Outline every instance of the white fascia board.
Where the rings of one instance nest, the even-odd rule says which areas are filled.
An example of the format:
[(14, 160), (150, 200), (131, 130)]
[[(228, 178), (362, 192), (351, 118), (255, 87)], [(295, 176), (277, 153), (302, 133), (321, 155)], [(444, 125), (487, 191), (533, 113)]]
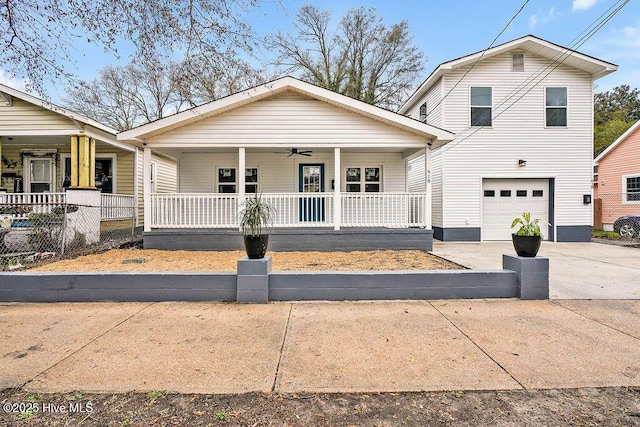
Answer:
[[(72, 121), (81, 123), (92, 126), (105, 132), (116, 136), (117, 131), (94, 120), (80, 114), (65, 109), (52, 103), (20, 91), (0, 83), (0, 91), (34, 105), (41, 107), (50, 111), (70, 118)], [(80, 129), (76, 129), (77, 133)]]
[[(583, 62), (584, 70), (591, 73), (594, 80), (616, 71), (618, 66), (614, 64), (598, 59), (536, 37), (529, 35), (511, 41), (489, 49), (485, 51), (481, 51), (456, 59), (440, 64), (425, 81), (399, 110), (399, 114), (405, 114), (431, 87), (438, 79), (451, 70), (465, 66), (474, 64), (477, 60), (489, 58), (513, 50), (521, 48), (524, 50), (531, 51), (524, 46), (528, 43), (533, 43), (543, 48), (535, 53), (550, 59), (557, 59), (558, 55), (566, 54), (566, 55), (579, 60)], [(586, 69), (587, 65), (594, 65), (600, 69), (594, 72)]]
[(219, 114), (274, 95), (287, 90), (292, 90), (315, 99), (329, 103), (336, 106), (427, 138), (436, 141), (449, 141), (453, 139), (454, 134), (407, 117), (348, 97), (334, 92), (299, 80), (291, 77), (282, 78), (238, 93), (148, 124), (118, 134), (118, 140), (141, 141), (149, 137), (195, 121)]
[(623, 141), (640, 127), (640, 120), (639, 120), (633, 125), (624, 133), (595, 158), (593, 162), (594, 165), (600, 163), (598, 162), (616, 148), (615, 147), (622, 143)]

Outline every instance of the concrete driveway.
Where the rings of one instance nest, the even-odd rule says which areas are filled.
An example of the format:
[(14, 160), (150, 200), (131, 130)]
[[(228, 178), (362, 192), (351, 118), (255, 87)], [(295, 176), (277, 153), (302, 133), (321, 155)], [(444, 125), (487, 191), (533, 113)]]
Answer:
[[(640, 299), (640, 249), (597, 243), (557, 243), (544, 241), (538, 255), (550, 258), (550, 299)], [(473, 269), (502, 269), (502, 254), (515, 254), (512, 242), (485, 242), (479, 243), (439, 242), (435, 241), (432, 253)]]

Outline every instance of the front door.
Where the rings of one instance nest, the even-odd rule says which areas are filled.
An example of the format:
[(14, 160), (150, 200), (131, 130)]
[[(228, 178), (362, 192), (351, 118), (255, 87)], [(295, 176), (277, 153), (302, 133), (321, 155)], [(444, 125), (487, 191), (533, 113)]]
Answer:
[(299, 221), (312, 222), (325, 221), (325, 202), (323, 196), (315, 196), (309, 193), (324, 193), (324, 164), (299, 164), (299, 192), (305, 193), (305, 197), (301, 197), (299, 203)]

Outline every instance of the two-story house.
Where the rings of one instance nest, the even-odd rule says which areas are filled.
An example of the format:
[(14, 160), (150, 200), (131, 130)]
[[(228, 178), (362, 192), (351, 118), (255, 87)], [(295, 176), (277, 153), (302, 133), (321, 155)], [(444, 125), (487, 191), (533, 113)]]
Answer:
[[(593, 140), (593, 89), (595, 80), (617, 70), (615, 65), (529, 35), (492, 48), (441, 64), (414, 93), (399, 112), (430, 125), (448, 130), (456, 134), (453, 141), (424, 155), (432, 155), (431, 164), (419, 158), (411, 162), (409, 174), (410, 191), (422, 191), (424, 186), (431, 187), (434, 238), (446, 241), (471, 241), (510, 240), (512, 220), (526, 210), (542, 220), (544, 239), (561, 242), (589, 241), (592, 221), (591, 191)], [(432, 165), (425, 178), (425, 164)]]

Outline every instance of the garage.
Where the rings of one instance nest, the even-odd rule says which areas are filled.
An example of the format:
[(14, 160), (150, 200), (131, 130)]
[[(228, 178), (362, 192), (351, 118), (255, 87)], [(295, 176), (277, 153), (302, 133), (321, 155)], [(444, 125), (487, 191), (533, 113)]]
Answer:
[(549, 179), (484, 179), (482, 189), (482, 240), (511, 240), (512, 230), (510, 226), (514, 218), (519, 216), (526, 211), (531, 213), (532, 218), (539, 218), (542, 233), (545, 239), (549, 238), (548, 226), (549, 218)]

